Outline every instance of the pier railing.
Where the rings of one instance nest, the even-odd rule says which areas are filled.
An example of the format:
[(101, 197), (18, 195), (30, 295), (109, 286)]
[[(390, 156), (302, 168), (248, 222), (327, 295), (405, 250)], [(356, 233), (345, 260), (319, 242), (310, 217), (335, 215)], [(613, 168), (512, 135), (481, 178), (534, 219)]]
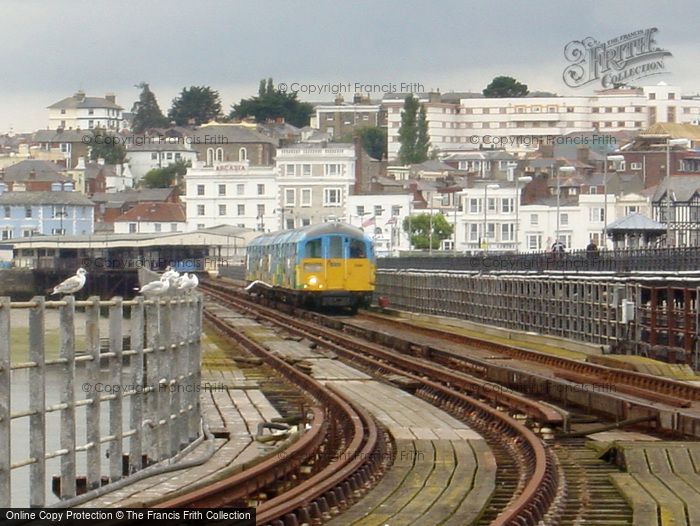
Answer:
[[(117, 297), (107, 301), (92, 297), (85, 301), (76, 301), (70, 295), (59, 301), (47, 301), (41, 296), (26, 302), (12, 302), (6, 297), (0, 298), (0, 507), (19, 506), (39, 507), (64, 500), (130, 476), (148, 466), (175, 456), (200, 435), (200, 342), (202, 326), (202, 300), (199, 295), (145, 301), (141, 296), (127, 302)], [(47, 488), (53, 488), (57, 498), (47, 498)], [(19, 480), (24, 491), (12, 487)]]

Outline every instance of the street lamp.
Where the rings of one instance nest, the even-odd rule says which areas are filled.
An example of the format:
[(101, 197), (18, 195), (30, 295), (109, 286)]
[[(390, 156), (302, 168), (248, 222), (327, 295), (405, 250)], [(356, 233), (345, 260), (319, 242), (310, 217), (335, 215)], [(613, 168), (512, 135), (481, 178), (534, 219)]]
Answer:
[(516, 192), (515, 209), (515, 240), (516, 254), (519, 250), (519, 213), (520, 191), (520, 183), (529, 184), (532, 180), (532, 176), (523, 176), (515, 178), (516, 187), (515, 185)]
[(604, 221), (603, 230), (602, 242), (605, 248), (607, 245), (607, 234), (608, 212), (608, 191), (607, 187), (608, 183), (608, 161), (616, 162), (620, 162), (625, 160), (624, 156), (620, 155), (610, 155), (606, 154), (604, 161), (604, 212), (603, 217)]
[(557, 192), (556, 207), (556, 229), (555, 242), (559, 242), (560, 232), (560, 173), (563, 172), (567, 173), (571, 173), (575, 172), (575, 168), (571, 166), (563, 166), (558, 168), (557, 173), (557, 184), (556, 188)]
[(483, 238), (483, 248), (485, 252), (488, 246), (487, 235), (487, 222), (488, 200), (488, 190), (490, 189), (495, 190), (501, 187), (497, 184), (486, 184), (484, 187), (484, 211)]

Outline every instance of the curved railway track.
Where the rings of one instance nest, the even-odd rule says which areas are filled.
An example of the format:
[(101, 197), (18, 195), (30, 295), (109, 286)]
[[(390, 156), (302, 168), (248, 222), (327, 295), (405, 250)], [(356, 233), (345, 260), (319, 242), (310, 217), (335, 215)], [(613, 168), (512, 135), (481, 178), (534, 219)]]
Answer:
[[(501, 457), (512, 457), (514, 472), (508, 474), (509, 483), (504, 485), (498, 497), (499, 510), (487, 519), (489, 524), (502, 526), (514, 524), (537, 524), (548, 512), (556, 495), (557, 485), (557, 471), (553, 454), (540, 438), (525, 425), (505, 412), (493, 407), (484, 401), (463, 393), (472, 390), (479, 381), (462, 373), (412, 357), (403, 356), (396, 351), (364, 343), (352, 336), (314, 324), (236, 296), (233, 289), (202, 283), (202, 289), (216, 302), (233, 309), (243, 312), (318, 343), (347, 359), (377, 373), (401, 375), (421, 384), (416, 394), (464, 421), (483, 435)], [(549, 407), (513, 393), (496, 396), (491, 402), (509, 406), (517, 413), (524, 413), (547, 422), (561, 421), (561, 415)], [(286, 510), (276, 509), (274, 513), (266, 513), (269, 506), (257, 508), (261, 525), (275, 518), (284, 518), (287, 514)], [(313, 381), (307, 376), (301, 384), (305, 387)], [(286, 499), (286, 493), (279, 498)]]

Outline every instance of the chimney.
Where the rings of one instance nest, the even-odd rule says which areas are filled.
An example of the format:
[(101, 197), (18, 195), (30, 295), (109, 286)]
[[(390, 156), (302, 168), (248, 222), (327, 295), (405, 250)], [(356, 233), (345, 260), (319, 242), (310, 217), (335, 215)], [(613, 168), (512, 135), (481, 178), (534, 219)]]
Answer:
[(363, 98), (361, 94), (359, 93), (355, 93), (353, 99), (353, 104), (359, 104), (363, 102)]
[(79, 91), (75, 93), (74, 98), (82, 102), (85, 98), (85, 92), (81, 90), (79, 90)]
[(344, 100), (344, 99), (341, 95), (337, 95), (334, 101), (335, 104), (338, 105), (339, 105), (343, 104)]
[(581, 145), (577, 147), (576, 155), (577, 161), (581, 162), (582, 163), (588, 163), (590, 151), (588, 147)]
[(63, 183), (63, 191), (68, 192), (73, 192), (74, 190), (74, 186), (72, 181), (67, 182)]
[(75, 170), (85, 170), (86, 167), (85, 162), (85, 157), (83, 156), (79, 156), (78, 159), (77, 163), (75, 167)]
[(116, 104), (116, 97), (114, 93), (108, 93), (105, 95), (105, 99), (109, 102), (113, 104)]
[(28, 178), (30, 180), (35, 180), (36, 178), (36, 172), (33, 168), (29, 173)]
[(53, 182), (55, 183), (51, 183), (51, 192), (59, 192), (63, 190), (63, 186), (62, 183), (58, 182)]

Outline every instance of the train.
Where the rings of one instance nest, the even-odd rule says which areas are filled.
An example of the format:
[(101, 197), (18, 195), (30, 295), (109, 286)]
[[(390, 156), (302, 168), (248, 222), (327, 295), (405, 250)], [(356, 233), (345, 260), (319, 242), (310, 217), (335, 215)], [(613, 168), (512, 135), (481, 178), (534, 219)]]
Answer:
[(376, 258), (372, 241), (361, 229), (348, 224), (335, 221), (262, 235), (249, 242), (246, 252), (246, 278), (248, 291), (304, 307), (320, 309), (331, 307), (345, 308), (354, 313), (360, 308), (370, 305), (375, 286)]

